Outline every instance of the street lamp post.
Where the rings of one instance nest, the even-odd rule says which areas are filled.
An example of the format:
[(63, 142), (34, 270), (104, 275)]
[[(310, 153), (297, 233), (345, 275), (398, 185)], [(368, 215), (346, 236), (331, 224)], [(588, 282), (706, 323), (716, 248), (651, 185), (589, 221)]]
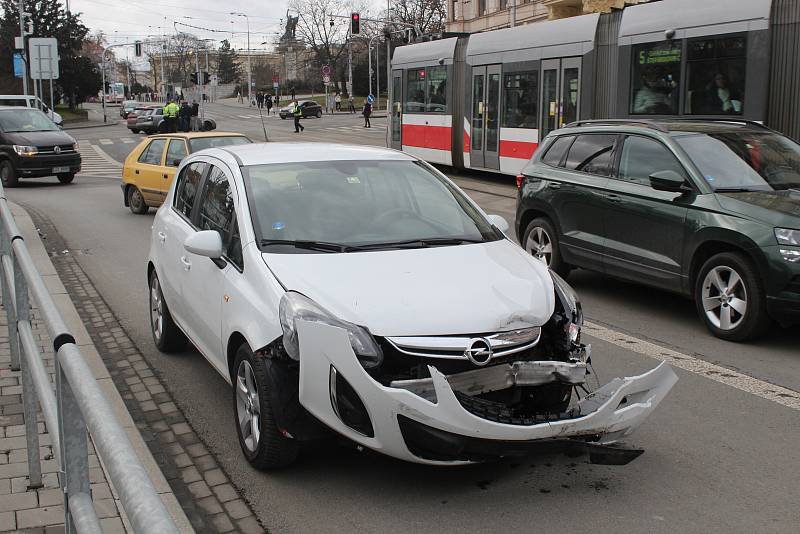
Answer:
[(247, 40), (248, 60), (247, 64), (248, 72), (248, 85), (247, 89), (248, 101), (248, 106), (252, 105), (251, 91), (252, 79), (251, 61), (250, 44), (250, 38), (249, 17), (245, 13), (235, 12), (231, 12), (230, 15), (236, 16), (240, 16), (245, 18), (247, 23)]

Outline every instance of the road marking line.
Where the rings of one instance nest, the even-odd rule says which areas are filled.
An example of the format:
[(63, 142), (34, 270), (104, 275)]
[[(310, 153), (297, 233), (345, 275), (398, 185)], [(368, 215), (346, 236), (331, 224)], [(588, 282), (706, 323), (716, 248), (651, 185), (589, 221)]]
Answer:
[(100, 147), (96, 145), (91, 145), (92, 149), (102, 158), (113, 166), (120, 168), (123, 166), (121, 164), (115, 160), (104, 151)]
[(688, 355), (608, 328), (588, 321), (584, 325), (584, 332), (591, 336), (637, 353), (659, 360), (665, 361), (673, 366), (776, 403), (794, 410), (800, 411), (800, 393), (790, 389), (763, 381), (733, 370)]
[(134, 143), (136, 139), (128, 137), (124, 137), (119, 139), (124, 143)]
[(109, 139), (99, 139), (99, 142), (104, 145), (114, 144), (113, 143), (113, 141)]

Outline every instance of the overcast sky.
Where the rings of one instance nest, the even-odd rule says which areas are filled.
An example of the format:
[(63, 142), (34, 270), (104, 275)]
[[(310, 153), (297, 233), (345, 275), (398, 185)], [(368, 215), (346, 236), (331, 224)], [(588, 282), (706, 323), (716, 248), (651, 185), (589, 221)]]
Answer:
[[(250, 25), (250, 47), (254, 49), (268, 47), (259, 43), (266, 42), (272, 43), (283, 33), (288, 0), (162, 0), (70, 0), (70, 11), (82, 13), (81, 19), (92, 31), (101, 30), (106, 34), (110, 44), (129, 42), (139, 39), (143, 40), (150, 36), (175, 33), (174, 21), (207, 29), (201, 30), (178, 24), (178, 30), (192, 33), (201, 38), (229, 39), (235, 48), (247, 48), (246, 18), (229, 15), (230, 11), (248, 14)], [(385, 9), (387, 0), (361, 0), (369, 5)], [(116, 56), (123, 59), (126, 54), (120, 51)]]

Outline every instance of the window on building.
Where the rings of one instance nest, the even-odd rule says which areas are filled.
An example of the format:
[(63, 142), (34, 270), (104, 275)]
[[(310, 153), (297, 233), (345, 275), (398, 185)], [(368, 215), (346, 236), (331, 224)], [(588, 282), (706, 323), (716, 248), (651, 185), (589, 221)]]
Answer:
[(477, 16), (481, 16), (485, 14), (486, 12), (486, 0), (477, 0), (476, 4), (477, 6), (477, 12), (478, 10)]
[(656, 172), (671, 170), (685, 177), (686, 173), (677, 158), (661, 143), (653, 139), (636, 136), (631, 136), (626, 138), (621, 152), (619, 166), (619, 179), (644, 185), (650, 185), (649, 176)]
[(565, 168), (592, 174), (604, 176), (608, 176), (610, 172), (610, 163), (616, 136), (612, 135), (589, 134), (585, 135), (579, 135), (570, 148), (565, 164)]
[(746, 38), (743, 36), (689, 40), (687, 50), (687, 74), (686, 93), (684, 110), (686, 114), (719, 115), (723, 114), (738, 115), (743, 113), (744, 101), (746, 54)]
[(407, 92), (406, 90), (407, 100), (405, 110), (408, 113), (421, 112), (425, 111), (425, 91), (426, 77), (425, 68), (413, 69), (407, 71)]
[(681, 42), (662, 42), (637, 45), (633, 47), (632, 92), (631, 92), (630, 113), (638, 115), (677, 115), (679, 111), (679, 93), (681, 66)]
[(426, 73), (427, 96), (426, 111), (431, 112), (443, 113), (446, 112), (447, 96), (447, 70), (446, 66), (428, 67)]
[(508, 0), (500, 0), (499, 5), (499, 9), (501, 9), (502, 10), (507, 8), (508, 6)]
[(503, 107), (502, 126), (513, 128), (537, 128), (538, 92), (538, 72), (532, 72), (522, 72), (505, 74), (504, 79)]

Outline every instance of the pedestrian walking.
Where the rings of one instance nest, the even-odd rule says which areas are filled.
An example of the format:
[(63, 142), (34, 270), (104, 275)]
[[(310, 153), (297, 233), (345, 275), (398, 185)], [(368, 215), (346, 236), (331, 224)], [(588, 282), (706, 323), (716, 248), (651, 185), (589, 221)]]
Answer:
[(184, 100), (181, 104), (179, 111), (179, 115), (180, 129), (183, 132), (188, 132), (190, 123), (191, 113), (191, 109), (187, 102)]
[(294, 119), (295, 133), (299, 133), (304, 130), (304, 128), (300, 121), (302, 116), (302, 111), (296, 99), (292, 103), (292, 112)]
[(335, 110), (338, 111), (342, 111), (341, 106), (341, 97), (340, 93), (337, 92), (335, 96)]
[(356, 113), (356, 111), (354, 103), (354, 97), (351, 95), (350, 94), (348, 98), (349, 106), (349, 111), (352, 113)]
[(267, 110), (267, 114), (269, 115), (273, 106), (272, 94), (267, 94), (265, 98), (265, 102)]
[(236, 96), (237, 96), (238, 103), (243, 103), (243, 96), (241, 90), (237, 88)]
[(192, 131), (200, 131), (199, 110), (199, 104), (194, 100), (191, 106), (190, 129)]
[(365, 103), (363, 107), (362, 113), (365, 121), (364, 126), (366, 128), (371, 128), (370, 118), (372, 111), (372, 102), (368, 99)]
[(292, 101), (296, 100), (296, 94), (294, 86), (293, 85), (290, 91)]
[(278, 93), (276, 93), (274, 101), (274, 104), (276, 108), (276, 112), (279, 112), (280, 110), (280, 97)]
[(263, 109), (264, 101), (264, 95), (260, 90), (256, 95), (257, 106), (259, 109)]

